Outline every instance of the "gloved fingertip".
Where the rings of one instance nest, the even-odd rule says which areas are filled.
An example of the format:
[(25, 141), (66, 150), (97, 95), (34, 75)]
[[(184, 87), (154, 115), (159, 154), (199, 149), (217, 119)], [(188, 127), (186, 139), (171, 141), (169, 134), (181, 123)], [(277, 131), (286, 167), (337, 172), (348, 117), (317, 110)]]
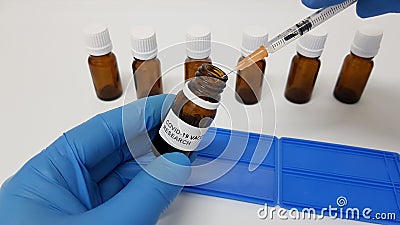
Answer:
[(370, 17), (374, 16), (369, 13), (365, 13), (364, 11), (361, 11), (357, 10), (356, 12), (358, 16), (359, 17), (363, 19)]
[(316, 9), (321, 8), (321, 1), (309, 0), (302, 0), (302, 3), (307, 7), (312, 9)]
[(356, 12), (359, 17), (364, 19), (384, 14), (388, 12), (378, 7), (374, 7), (374, 9), (371, 9), (371, 5), (363, 3), (362, 4), (358, 3), (357, 2)]
[(195, 150), (195, 152), (192, 152), (189, 156), (190, 162), (193, 163), (196, 159), (198, 154)]
[(361, 18), (366, 18), (372, 16), (370, 10), (368, 10), (366, 9), (370, 6), (368, 6), (368, 1), (367, 4), (362, 2), (357, 2), (356, 10), (356, 14)]
[(165, 159), (171, 161), (169, 162), (176, 163), (178, 165), (186, 166), (190, 166), (190, 161), (188, 157), (184, 154), (179, 152), (174, 152), (170, 153), (167, 153), (162, 155)]
[(160, 94), (158, 95), (150, 96), (144, 99), (145, 102), (146, 100), (146, 103), (153, 104), (161, 105), (164, 107), (170, 108), (176, 96), (177, 95), (171, 94)]
[(170, 94), (164, 94), (163, 96), (164, 98), (160, 104), (161, 106), (162, 104), (161, 113), (161, 118), (164, 119), (164, 118), (173, 104), (173, 103), (175, 99), (176, 95)]
[(346, 0), (302, 0), (302, 3), (309, 8), (314, 9), (318, 9), (327, 7), (341, 3), (345, 1)]
[(165, 100), (163, 101), (168, 102), (172, 103), (175, 99), (176, 95), (174, 94), (165, 94)]
[(174, 101), (175, 97), (175, 95), (169, 94), (161, 94), (159, 95), (152, 96), (145, 98), (141, 99), (144, 109), (145, 121), (147, 130), (151, 130), (160, 125), (167, 113), (170, 109)]
[(171, 153), (164, 154), (158, 157), (151, 163), (145, 168), (145, 171), (153, 177), (160, 181), (173, 185), (184, 186), (189, 178), (191, 173), (190, 160), (187, 156), (182, 153), (175, 152)]
[(358, 1), (357, 3), (357, 7), (356, 11), (358, 16), (362, 18), (366, 18), (373, 17), (389, 13), (399, 13), (400, 11), (400, 1), (396, 0), (383, 0), (379, 1), (375, 0), (364, 0), (362, 1)]

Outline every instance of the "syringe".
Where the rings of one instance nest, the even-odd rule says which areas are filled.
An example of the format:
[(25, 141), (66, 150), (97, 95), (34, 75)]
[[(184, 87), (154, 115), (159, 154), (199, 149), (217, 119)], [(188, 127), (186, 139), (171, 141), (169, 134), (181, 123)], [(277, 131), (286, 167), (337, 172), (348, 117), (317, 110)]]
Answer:
[(312, 29), (316, 27), (335, 15), (347, 8), (356, 2), (358, 0), (348, 0), (336, 5), (321, 9), (311, 15), (283, 32), (268, 42), (267, 46), (262, 46), (238, 63), (236, 70), (241, 70), (277, 51), (290, 43), (303, 35)]

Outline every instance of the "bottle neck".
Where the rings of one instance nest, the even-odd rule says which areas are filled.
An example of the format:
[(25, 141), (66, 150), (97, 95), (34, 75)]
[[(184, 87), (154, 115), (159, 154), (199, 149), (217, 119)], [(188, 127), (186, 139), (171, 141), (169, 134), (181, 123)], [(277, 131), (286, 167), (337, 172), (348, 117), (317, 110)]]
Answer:
[(133, 57), (135, 61), (143, 61), (141, 62), (145, 61), (148, 61), (153, 60), (157, 58), (157, 56), (154, 56), (154, 57), (146, 59), (141, 59), (134, 57)]
[(211, 59), (210, 58), (209, 56), (202, 58), (191, 57), (188, 55), (187, 54), (187, 59), (195, 61), (198, 60), (198, 61), (207, 60), (207, 61)]
[(108, 52), (108, 53), (101, 55), (88, 55), (91, 57), (101, 57), (110, 55), (114, 54), (112, 52)]
[(196, 73), (196, 77), (188, 82), (188, 87), (193, 94), (202, 99), (212, 103), (218, 103), (221, 98), (221, 94), (226, 86), (226, 82), (228, 78), (224, 72), (218, 68), (209, 64), (203, 64)]
[(321, 56), (313, 57), (309, 57), (305, 56), (298, 52), (297, 51), (297, 55), (300, 57), (311, 59), (316, 59), (317, 61), (320, 57)]
[(354, 57), (362, 59), (373, 60), (374, 57), (367, 57), (369, 58), (359, 56), (356, 54), (350, 51), (350, 55), (354, 56)]

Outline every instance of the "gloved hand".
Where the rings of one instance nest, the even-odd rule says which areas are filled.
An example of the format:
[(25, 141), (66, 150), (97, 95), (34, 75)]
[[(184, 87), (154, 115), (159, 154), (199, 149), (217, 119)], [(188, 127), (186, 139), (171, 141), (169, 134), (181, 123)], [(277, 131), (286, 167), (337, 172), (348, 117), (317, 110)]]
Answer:
[[(161, 214), (182, 189), (182, 185), (174, 185), (161, 181), (155, 177), (171, 181), (175, 184), (184, 184), (190, 175), (190, 161), (184, 154), (178, 153), (164, 154), (148, 164), (145, 171), (134, 161), (127, 145), (127, 140), (134, 140), (133, 146), (149, 146), (149, 139), (136, 137), (143, 137), (145, 133), (155, 133), (167, 111), (162, 109), (163, 102), (169, 108), (175, 97), (170, 95), (161, 95), (142, 99), (127, 105), (96, 116), (84, 123), (67, 132), (48, 147), (29, 161), (12, 177), (4, 183), (0, 191), (0, 225), (114, 225), (155, 224)], [(124, 120), (127, 124), (122, 124), (122, 110), (124, 114)]]
[[(363, 17), (361, 18), (371, 17), (388, 13), (400, 13), (400, 0), (358, 0), (356, 9), (358, 16)], [(302, 0), (302, 3), (308, 7), (314, 9), (323, 8), (344, 2), (346, 0)]]

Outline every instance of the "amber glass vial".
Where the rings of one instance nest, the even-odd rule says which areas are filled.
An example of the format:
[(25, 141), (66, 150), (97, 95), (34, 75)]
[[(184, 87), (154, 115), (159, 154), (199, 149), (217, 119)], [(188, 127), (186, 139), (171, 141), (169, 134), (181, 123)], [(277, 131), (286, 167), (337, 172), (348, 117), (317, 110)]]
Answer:
[[(235, 86), (236, 95), (236, 99), (243, 104), (250, 105), (258, 103), (261, 97), (262, 92), (262, 88), (263, 78), (266, 66), (266, 61), (263, 59), (258, 61), (254, 64), (244, 69), (237, 72), (236, 87)], [(242, 57), (237, 61), (239, 62), (246, 57)]]
[(220, 69), (210, 64), (203, 64), (196, 73), (196, 77), (185, 83), (184, 88), (177, 95), (172, 107), (165, 118), (157, 135), (153, 140), (153, 150), (156, 155), (172, 152), (182, 152), (189, 156), (196, 148), (215, 117), (223, 89), (226, 87), (227, 75)]
[[(235, 89), (236, 93), (235, 97), (239, 102), (244, 104), (249, 105), (255, 104), (259, 102), (261, 97), (262, 91), (262, 86), (266, 67), (266, 63), (265, 58), (256, 62), (252, 65), (242, 70), (237, 70), (236, 84)], [(250, 54), (261, 46), (266, 46), (268, 39), (268, 32), (261, 27), (257, 26), (250, 26), (243, 32), (241, 52), (242, 54), (238, 61), (239, 62), (244, 58)]]
[(341, 102), (348, 104), (353, 104), (358, 102), (362, 95), (373, 68), (374, 64), (373, 59), (378, 52), (383, 34), (380, 30), (374, 27), (369, 26), (367, 27), (362, 27), (356, 31), (353, 43), (351, 47), (351, 53), (345, 57), (334, 91), (334, 97)]
[(131, 36), (132, 52), (134, 59), (132, 63), (132, 68), (133, 74), (137, 97), (138, 99), (149, 96), (161, 94), (163, 93), (163, 89), (161, 73), (161, 66), (160, 61), (157, 57), (157, 46), (156, 35), (153, 29), (149, 27), (138, 27), (133, 31)]
[(122, 87), (118, 68), (116, 56), (112, 52), (112, 43), (110, 37), (109, 32), (106, 26), (100, 25), (94, 25), (87, 28), (86, 31), (86, 41), (89, 53), (88, 62), (89, 67), (96, 93), (97, 97), (102, 100), (109, 101), (116, 99), (122, 95)]
[(297, 54), (293, 57), (291, 65), (285, 90), (285, 94), (286, 99), (294, 103), (300, 104), (307, 103), (311, 98), (320, 67), (321, 63), (319, 57), (321, 56), (325, 43), (327, 37), (327, 33), (323, 31), (313, 32), (305, 34), (299, 41), (297, 45)]
[(205, 27), (199, 26), (195, 26), (190, 29), (186, 34), (186, 51), (187, 57), (184, 64), (184, 76), (185, 82), (195, 77), (195, 74), (200, 66), (205, 63), (210, 64), (212, 63), (210, 56), (211, 52), (211, 33), (209, 29)]

